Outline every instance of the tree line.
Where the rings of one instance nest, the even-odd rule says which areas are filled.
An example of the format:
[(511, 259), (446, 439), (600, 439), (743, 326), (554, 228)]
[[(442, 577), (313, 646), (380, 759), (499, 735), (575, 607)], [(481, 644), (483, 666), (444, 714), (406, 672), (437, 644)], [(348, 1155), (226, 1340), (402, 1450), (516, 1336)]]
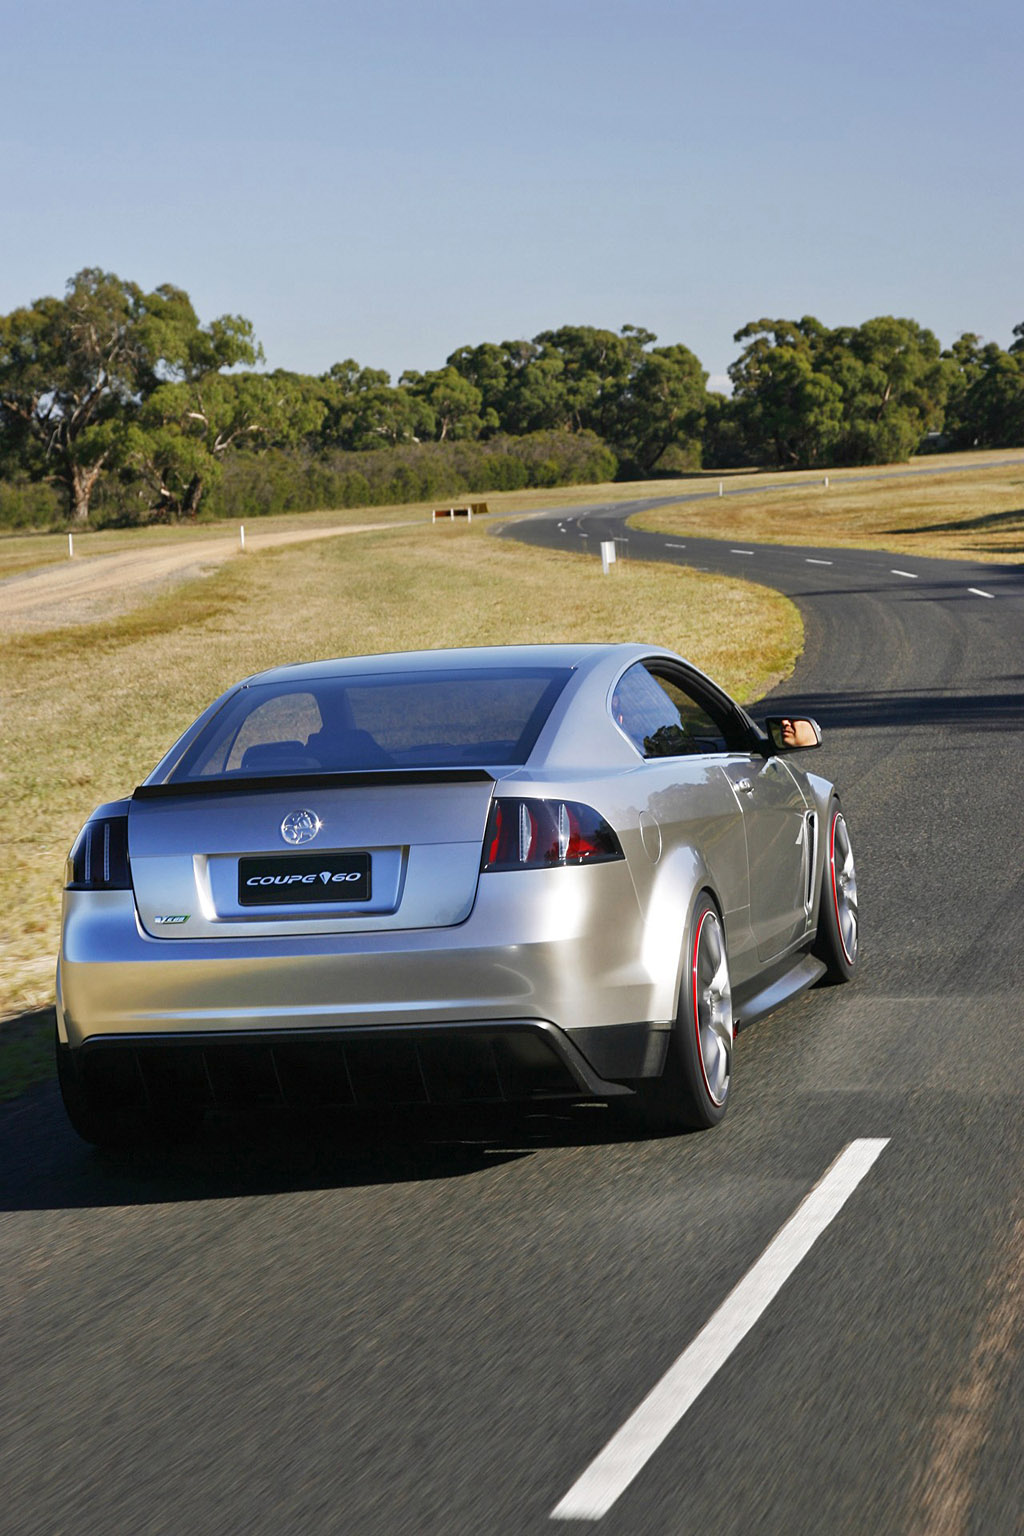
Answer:
[(202, 326), (186, 292), (169, 284), (148, 293), (111, 273), (89, 267), (69, 279), (63, 298), (46, 297), (0, 318), (0, 524), (44, 526), (55, 521), (137, 521), (273, 511), (416, 500), (451, 494), (755, 466), (795, 469), (898, 461), (929, 443), (952, 447), (1024, 445), (1024, 323), (1006, 350), (967, 332), (944, 351), (933, 333), (911, 320), (885, 316), (831, 330), (816, 319), (759, 319), (735, 333), (741, 352), (729, 370), (732, 396), (707, 391), (708, 375), (683, 344), (660, 345), (648, 329), (564, 326), (527, 339), (458, 347), (439, 369), (391, 376), (347, 358), (319, 376), (260, 369), (264, 355), (247, 318), (228, 314)]

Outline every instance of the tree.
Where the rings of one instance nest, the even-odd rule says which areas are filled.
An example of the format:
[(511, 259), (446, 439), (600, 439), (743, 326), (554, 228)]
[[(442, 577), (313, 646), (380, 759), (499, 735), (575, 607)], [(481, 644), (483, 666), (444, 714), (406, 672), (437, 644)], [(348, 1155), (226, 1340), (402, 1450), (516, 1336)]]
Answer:
[(614, 437), (619, 407), (642, 357), (644, 346), (656, 339), (652, 333), (627, 324), (619, 334), (594, 327), (566, 326), (539, 335), (534, 339), (541, 360), (555, 358), (562, 363), (561, 384), (565, 415), (564, 425), (574, 430), (593, 430), (610, 442)]
[(624, 463), (627, 473), (650, 474), (669, 447), (679, 447), (690, 451), (699, 464), (699, 445), (707, 399), (706, 386), (707, 376), (695, 355), (680, 343), (644, 353), (620, 401), (614, 426), (613, 446)]
[(949, 371), (933, 333), (909, 319), (884, 316), (869, 320), (855, 329), (843, 328), (830, 333), (822, 349), (820, 366), (841, 384), (843, 399), (843, 429), (836, 453), (838, 463), (882, 463), (908, 459), (926, 432), (941, 425), (949, 381)]
[(149, 490), (152, 507), (168, 517), (195, 516), (204, 493), (219, 477), (226, 454), (256, 447), (295, 448), (318, 431), (326, 408), (312, 381), (280, 370), (270, 375), (206, 373), (194, 379), (158, 386), (142, 405), (135, 419), (124, 431), (119, 448), (119, 463), (139, 476)]
[(842, 415), (842, 390), (840, 384), (815, 363), (827, 331), (813, 316), (798, 321), (761, 319), (738, 330), (733, 340), (748, 342), (742, 354), (729, 370), (734, 390), (734, 413), (755, 462), (770, 462), (779, 467), (805, 468), (829, 462), (840, 435)]
[(435, 416), (426, 402), (405, 388), (392, 386), (388, 372), (361, 367), (352, 358), (334, 365), (320, 380), (326, 410), (320, 439), (324, 447), (352, 451), (392, 447), (433, 437)]
[(1013, 346), (1006, 352), (993, 343), (975, 347), (969, 367), (963, 367), (951, 392), (944, 428), (954, 445), (960, 447), (1007, 447), (1024, 445), (1024, 348), (1015, 352)]
[(399, 383), (427, 406), (434, 419), (434, 435), (438, 441), (478, 438), (484, 426), (494, 431), (498, 425), (498, 414), (490, 407), (485, 416), (481, 414), (482, 392), (450, 364), (441, 369), (422, 374), (412, 371), (403, 374)]
[(764, 319), (745, 326), (733, 339), (748, 342), (742, 356), (730, 369), (738, 410), (749, 444), (776, 463), (804, 467), (833, 463), (876, 463), (908, 458), (926, 432), (941, 422), (950, 372), (933, 334), (910, 320), (883, 315), (858, 326), (829, 330), (810, 315), (798, 321)]
[(500, 344), (484, 343), (475, 347), (461, 346), (446, 359), (447, 365), (453, 368), (480, 393), (480, 412), (486, 419), (491, 412), (498, 423), (505, 424), (509, 403), (508, 398), (510, 383), (516, 370), (509, 343)]
[(63, 300), (47, 297), (0, 319), (0, 439), (34, 478), (52, 479), (64, 489), (70, 514), (78, 523), (88, 519), (91, 497), (101, 472), (119, 458), (121, 437), (146, 398), (170, 380), (196, 378), (240, 362), (255, 363), (261, 355), (247, 319), (226, 315), (201, 329), (187, 294), (167, 284), (146, 295), (137, 285), (95, 268), (86, 268), (69, 280)]

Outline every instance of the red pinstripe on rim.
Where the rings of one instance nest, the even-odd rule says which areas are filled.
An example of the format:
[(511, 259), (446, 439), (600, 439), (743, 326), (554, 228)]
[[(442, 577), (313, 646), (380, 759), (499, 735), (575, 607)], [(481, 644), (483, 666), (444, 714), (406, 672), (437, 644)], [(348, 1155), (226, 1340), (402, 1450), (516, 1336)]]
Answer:
[(698, 1003), (698, 979), (697, 975), (700, 939), (704, 924), (710, 918), (714, 918), (714, 913), (710, 910), (704, 910), (695, 936), (692, 957), (692, 982), (693, 1012), (698, 1058), (702, 1078), (710, 1100), (717, 1106), (724, 1102), (724, 1098), (717, 1098), (711, 1088), (705, 1067), (700, 1028), (700, 1019)]
[(855, 956), (851, 955), (845, 941), (839, 905), (835, 865), (835, 836), (837, 823), (841, 818), (841, 813), (837, 811), (833, 814), (830, 831), (829, 858), (834, 911), (836, 920), (836, 927), (842, 948), (847, 960), (851, 966), (855, 963)]

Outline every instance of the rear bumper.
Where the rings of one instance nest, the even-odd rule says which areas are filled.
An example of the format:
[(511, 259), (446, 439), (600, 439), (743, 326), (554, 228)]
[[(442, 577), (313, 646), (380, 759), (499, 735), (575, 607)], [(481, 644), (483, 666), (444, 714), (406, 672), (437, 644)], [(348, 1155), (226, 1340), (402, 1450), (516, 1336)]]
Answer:
[(614, 1026), (586, 1033), (585, 1044), (596, 1063), (566, 1033), (543, 1021), (525, 1019), (363, 1029), (186, 1035), (95, 1036), (77, 1050), (61, 1044), (63, 1075), (78, 1085), (92, 1108), (157, 1114), (186, 1105), (199, 1110), (228, 1110), (245, 1107), (371, 1107), (381, 1105), (454, 1105), (588, 1097), (611, 1098), (631, 1091), (612, 1078), (638, 1078), (661, 1064), (665, 1034), (646, 1025)]
[(153, 939), (139, 925), (131, 891), (66, 893), (58, 982), (58, 1021), (61, 1038), (76, 1051), (95, 1037), (252, 1036), (443, 1025), (463, 1027), (537, 1021), (555, 1026), (567, 1039), (586, 1035), (585, 1058), (595, 1061), (589, 1038), (605, 1031), (675, 1017), (676, 957), (667, 947), (646, 942), (643, 922), (627, 868), (622, 861), (596, 867), (482, 877), (475, 907), (465, 922), (448, 928), (259, 938)]

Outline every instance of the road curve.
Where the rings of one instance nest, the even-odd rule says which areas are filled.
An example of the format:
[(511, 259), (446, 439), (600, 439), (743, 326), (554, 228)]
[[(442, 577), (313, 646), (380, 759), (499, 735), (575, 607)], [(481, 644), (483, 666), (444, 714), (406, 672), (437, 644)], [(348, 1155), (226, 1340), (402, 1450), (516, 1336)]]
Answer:
[[(502, 534), (576, 549), (628, 537), (628, 554), (733, 572), (791, 593), (805, 618), (807, 649), (772, 707), (813, 711), (827, 732), (819, 767), (840, 782), (857, 853), (864, 928), (862, 967), (852, 987), (817, 990), (741, 1037), (731, 1115), (711, 1134), (640, 1141), (614, 1129), (599, 1108), (483, 1126), (449, 1121), (347, 1144), (309, 1126), (278, 1134), (253, 1126), (166, 1154), (106, 1160), (76, 1141), (47, 1088), (0, 1113), (3, 1345), (0, 1529), (448, 1536), (559, 1532), (913, 1533), (1019, 1530), (1024, 1478), (1019, 1436), (1024, 1330), (1024, 1069), (1018, 1042), (1024, 925), (1019, 845), (1024, 578), (1018, 569), (896, 559), (873, 552), (727, 546), (629, 531), (622, 506), (523, 519)], [(575, 1511), (566, 1498), (653, 1391), (698, 1357), (708, 1380), (654, 1446), (629, 1444), (629, 1475), (601, 1514)], [(814, 1204), (849, 1146), (864, 1172), (725, 1356), (704, 1347), (710, 1323), (736, 1309)]]

